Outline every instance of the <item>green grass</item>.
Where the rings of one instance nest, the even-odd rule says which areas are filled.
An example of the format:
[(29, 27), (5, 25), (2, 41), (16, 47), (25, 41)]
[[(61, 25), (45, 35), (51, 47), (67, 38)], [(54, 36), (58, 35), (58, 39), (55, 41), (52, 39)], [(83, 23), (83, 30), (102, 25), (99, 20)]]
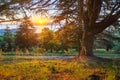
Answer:
[(103, 57), (115, 58), (117, 58), (115, 57), (120, 58), (120, 54), (118, 54), (116, 53), (115, 55), (114, 51), (110, 50), (112, 51), (107, 51), (104, 49), (98, 49), (94, 50), (94, 55), (98, 56)]
[[(5, 60), (9, 60), (7, 61), (12, 60), (17, 57), (20, 61), (21, 60), (31, 59), (26, 57), (27, 56), (72, 56), (70, 55), (74, 56), (78, 55), (78, 51), (77, 53), (74, 49), (70, 49), (68, 52), (64, 52), (64, 53), (60, 51), (56, 53), (57, 52), (49, 53), (50, 52), (39, 53), (35, 52), (37, 53), (33, 52), (25, 53), (26, 52), (19, 51), (19, 54), (16, 54), (16, 52), (0, 52), (1, 55), (2, 53), (1, 58), (1, 59)], [(94, 55), (107, 58), (119, 58), (120, 60), (120, 54), (112, 54), (112, 52), (110, 51), (108, 52), (104, 49), (95, 49), (94, 51)]]
[[(41, 53), (42, 52), (36, 51), (31, 51), (27, 53), (20, 51), (18, 53), (14, 52), (0, 52), (0, 54), (10, 56), (21, 55), (25, 56), (23, 55), (28, 56), (42, 56), (40, 55), (47, 56), (54, 56), (52, 55), (56, 56), (60, 56), (71, 55), (78, 55), (79, 51), (78, 53), (75, 49), (70, 49), (67, 51), (57, 51), (59, 52), (53, 51), (53, 53), (47, 52), (45, 51)], [(107, 51), (104, 49), (94, 49), (94, 51), (95, 55), (100, 56), (120, 56), (120, 54), (116, 54), (118, 53), (114, 54), (113, 50)]]
[(99, 77), (103, 80), (117, 80), (116, 78), (120, 77), (120, 72), (117, 67), (114, 63), (103, 64), (99, 64), (99, 65), (95, 63), (86, 63), (70, 62), (58, 60), (33, 60), (29, 62), (22, 62), (14, 63), (4, 64), (0, 65), (0, 79), (3, 80), (91, 80), (90, 77), (91, 79), (90, 75), (95, 75)]
[(96, 56), (104, 56), (113, 57), (117, 57), (115, 56), (120, 57), (120, 54), (113, 54), (101, 53), (95, 53)]
[(113, 50), (107, 51), (104, 49), (94, 49), (94, 51), (93, 49), (94, 53), (100, 53), (109, 54), (113, 54), (114, 53)]

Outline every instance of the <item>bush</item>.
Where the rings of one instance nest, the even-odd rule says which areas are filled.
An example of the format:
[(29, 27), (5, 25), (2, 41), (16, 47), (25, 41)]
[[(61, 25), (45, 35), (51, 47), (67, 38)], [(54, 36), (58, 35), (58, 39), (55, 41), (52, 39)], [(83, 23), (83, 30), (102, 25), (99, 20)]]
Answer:
[(35, 56), (36, 54), (39, 55), (37, 54), (42, 54), (46, 51), (42, 48), (36, 47), (32, 47), (34, 48), (31, 48), (31, 50)]
[(115, 47), (113, 48), (114, 52), (114, 53), (119, 54), (120, 54), (120, 42), (116, 41), (114, 43)]

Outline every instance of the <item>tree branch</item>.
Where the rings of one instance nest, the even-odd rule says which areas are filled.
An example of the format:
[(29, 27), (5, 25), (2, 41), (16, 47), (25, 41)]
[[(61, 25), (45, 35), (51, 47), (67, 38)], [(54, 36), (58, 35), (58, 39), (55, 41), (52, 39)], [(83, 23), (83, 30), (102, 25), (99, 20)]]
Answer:
[(113, 14), (113, 8), (111, 12), (108, 16), (107, 16), (100, 22), (95, 24), (91, 29), (92, 34), (96, 34), (101, 32), (106, 28), (118, 21), (118, 20), (120, 17), (120, 9), (118, 8), (119, 6), (120, 8), (120, 4), (119, 3), (118, 7), (117, 6), (118, 11), (115, 9), (117, 12), (116, 13), (114, 12)]
[(98, 18), (101, 8), (101, 6), (102, 0), (87, 0), (86, 4), (87, 10), (87, 15), (85, 16), (88, 16), (88, 21), (89, 27), (93, 26), (93, 25)]

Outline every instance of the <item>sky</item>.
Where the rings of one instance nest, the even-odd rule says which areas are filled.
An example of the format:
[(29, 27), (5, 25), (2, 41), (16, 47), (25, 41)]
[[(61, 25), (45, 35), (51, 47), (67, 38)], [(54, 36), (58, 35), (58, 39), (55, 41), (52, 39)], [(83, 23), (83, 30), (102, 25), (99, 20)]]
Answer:
[(16, 29), (18, 25), (16, 24), (0, 24), (0, 29), (6, 29), (6, 27), (9, 27), (11, 29)]
[[(17, 29), (18, 27), (18, 25), (16, 24), (0, 24), (0, 29), (6, 29), (8, 27), (11, 29)], [(38, 33), (45, 27), (49, 27), (47, 26), (37, 26), (36, 24), (35, 28), (37, 33)]]

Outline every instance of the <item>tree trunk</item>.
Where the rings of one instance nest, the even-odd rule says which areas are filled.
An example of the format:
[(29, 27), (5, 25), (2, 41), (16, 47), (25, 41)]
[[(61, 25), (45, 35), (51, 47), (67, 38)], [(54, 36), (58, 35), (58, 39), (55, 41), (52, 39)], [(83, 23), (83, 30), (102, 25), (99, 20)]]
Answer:
[(94, 39), (94, 35), (89, 35), (87, 31), (83, 33), (83, 36), (80, 42), (81, 42), (81, 49), (79, 53), (78, 58), (82, 59), (85, 58), (83, 59), (95, 56), (93, 54), (93, 47)]

